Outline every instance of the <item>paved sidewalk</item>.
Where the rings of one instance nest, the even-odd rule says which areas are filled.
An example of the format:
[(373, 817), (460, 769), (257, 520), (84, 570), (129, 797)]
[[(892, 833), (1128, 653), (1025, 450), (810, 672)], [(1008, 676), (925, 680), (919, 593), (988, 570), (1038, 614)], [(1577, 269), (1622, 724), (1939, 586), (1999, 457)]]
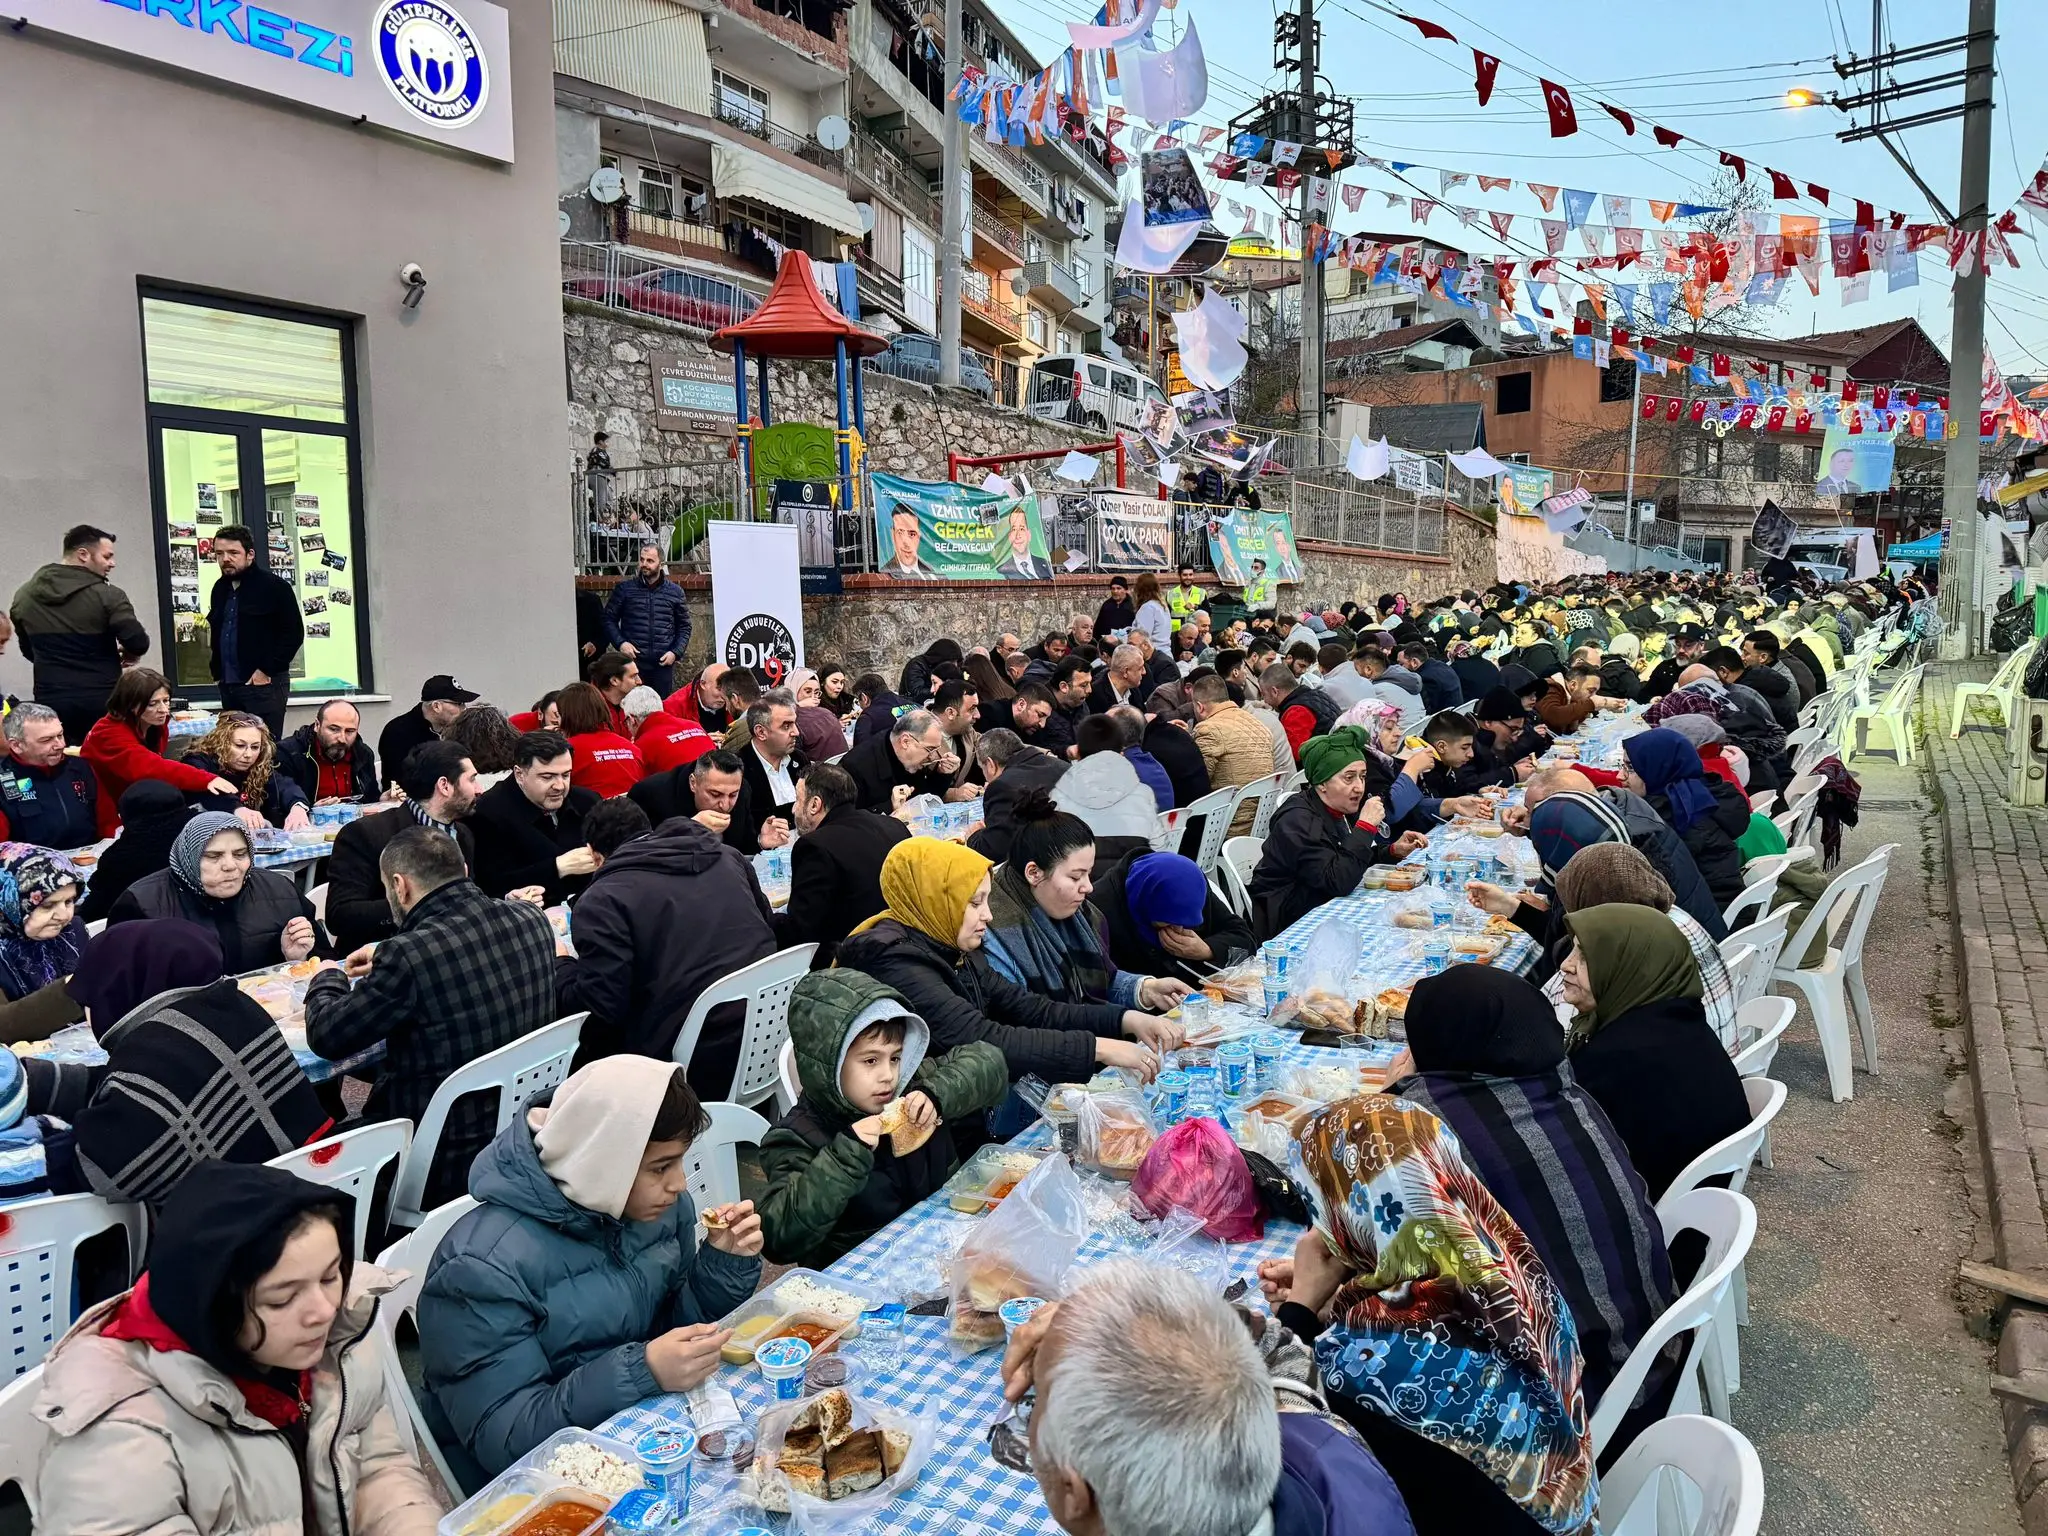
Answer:
[[(1948, 855), (1961, 1007), (1998, 1264), (2048, 1284), (2048, 812), (2012, 807), (2007, 800), (2006, 731), (1980, 725), (1952, 743), (1947, 736), (1955, 683), (1988, 678), (1995, 660), (1930, 666), (1922, 696), (1923, 741)], [(2048, 1536), (2048, 1414), (2007, 1399), (2003, 1407), (2016, 1490), (2028, 1536)], [(1999, 1343), (1998, 1370), (2048, 1397), (2048, 1312), (2015, 1305), (2009, 1313)]]

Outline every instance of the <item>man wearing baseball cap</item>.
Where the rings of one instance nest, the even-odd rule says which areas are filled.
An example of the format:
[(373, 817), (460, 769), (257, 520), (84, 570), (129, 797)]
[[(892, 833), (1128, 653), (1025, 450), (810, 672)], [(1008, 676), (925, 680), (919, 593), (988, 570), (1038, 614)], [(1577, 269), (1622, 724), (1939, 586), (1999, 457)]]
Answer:
[(429, 677), (422, 686), (419, 705), (390, 719), (379, 736), (379, 768), (384, 784), (396, 782), (407, 757), (418, 746), (441, 737), (465, 706), (480, 696), (462, 687), (451, 675), (439, 674)]
[(1657, 699), (1672, 691), (1680, 674), (1688, 667), (1698, 662), (1707, 649), (1711, 637), (1701, 624), (1688, 622), (1679, 625), (1673, 634), (1673, 651), (1652, 672), (1641, 690), (1640, 698), (1645, 701)]

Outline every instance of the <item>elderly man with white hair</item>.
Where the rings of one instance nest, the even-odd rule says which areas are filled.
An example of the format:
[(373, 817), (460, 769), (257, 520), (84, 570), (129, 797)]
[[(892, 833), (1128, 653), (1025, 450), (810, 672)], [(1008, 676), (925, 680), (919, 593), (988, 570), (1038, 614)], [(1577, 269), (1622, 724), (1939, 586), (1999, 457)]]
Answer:
[(1327, 1410), (1317, 1391), (1311, 1352), (1272, 1317), (1237, 1310), (1189, 1274), (1125, 1260), (1089, 1270), (1064, 1301), (1047, 1306), (1013, 1335), (1004, 1363), (1004, 1395), (1015, 1402), (1032, 1393), (1029, 1434), (1032, 1468), (1053, 1519), (1074, 1536), (1414, 1536), (1414, 1526), (1387, 1471), (1349, 1428)]

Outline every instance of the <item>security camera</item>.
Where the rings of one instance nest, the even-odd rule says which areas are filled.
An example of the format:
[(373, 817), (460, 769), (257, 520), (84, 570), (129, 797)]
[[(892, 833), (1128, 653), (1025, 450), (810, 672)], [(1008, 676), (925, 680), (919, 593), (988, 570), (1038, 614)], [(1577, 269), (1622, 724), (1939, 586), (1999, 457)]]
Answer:
[(408, 263), (400, 268), (398, 276), (406, 291), (401, 301), (403, 306), (409, 309), (416, 309), (422, 301), (428, 280), (418, 263)]

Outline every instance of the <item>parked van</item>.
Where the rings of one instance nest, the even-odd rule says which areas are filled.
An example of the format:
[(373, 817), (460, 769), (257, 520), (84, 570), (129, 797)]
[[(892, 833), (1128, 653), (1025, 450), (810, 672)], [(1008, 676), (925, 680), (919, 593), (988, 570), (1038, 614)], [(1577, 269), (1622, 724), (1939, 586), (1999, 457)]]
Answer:
[(1040, 358), (1031, 371), (1026, 412), (1035, 416), (1105, 431), (1115, 428), (1135, 433), (1142, 429), (1145, 406), (1150, 400), (1165, 404), (1164, 392), (1145, 372), (1096, 355), (1062, 354)]

